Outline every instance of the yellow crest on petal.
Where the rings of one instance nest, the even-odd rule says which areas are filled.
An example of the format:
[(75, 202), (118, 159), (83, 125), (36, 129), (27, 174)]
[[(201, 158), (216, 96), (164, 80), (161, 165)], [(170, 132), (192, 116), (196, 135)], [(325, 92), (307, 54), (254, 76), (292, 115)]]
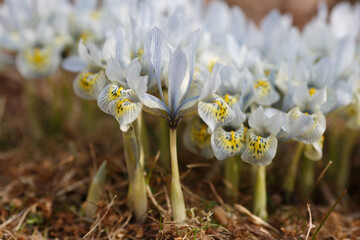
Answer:
[(198, 109), (199, 114), (203, 121), (210, 127), (211, 131), (214, 131), (217, 127), (222, 125), (227, 122), (231, 121), (235, 116), (235, 114), (228, 104), (227, 104), (225, 100), (215, 94), (213, 94), (213, 95), (204, 100), (199, 102)]
[(326, 127), (326, 121), (325, 117), (322, 112), (317, 112), (313, 114), (303, 113), (298, 107), (294, 107), (296, 108), (291, 109), (289, 113), (288, 112), (290, 122), (293, 122), (299, 117), (303, 114), (309, 115), (313, 120), (314, 122), (311, 128), (303, 134), (294, 138), (295, 140), (300, 141), (306, 143), (313, 143), (319, 140), (322, 136), (325, 131)]
[(265, 105), (270, 105), (278, 101), (279, 97), (280, 97), (274, 88), (271, 84), (267, 79), (259, 79), (255, 81), (254, 82), (254, 86), (256, 94), (257, 95), (255, 100), (258, 104)]
[(252, 128), (246, 133), (246, 144), (245, 149), (242, 155), (243, 161), (253, 164), (263, 166), (269, 165), (275, 156), (277, 149), (277, 140), (275, 136), (271, 135), (267, 137), (263, 137), (256, 134)]
[(101, 110), (109, 114), (113, 113), (112, 112), (110, 109), (109, 104), (116, 99), (122, 95), (126, 92), (130, 91), (128, 90), (126, 90), (122, 87), (120, 87), (116, 84), (110, 83), (112, 84), (108, 84), (101, 92), (98, 98), (98, 105)]
[(244, 148), (246, 137), (245, 139), (246, 133), (246, 129), (242, 124), (239, 129), (235, 130), (230, 130), (228, 131), (223, 128), (217, 128), (214, 132), (211, 137), (211, 144), (215, 155), (217, 159), (222, 160), (232, 156), (238, 155), (242, 153)]
[(49, 64), (50, 60), (50, 50), (47, 48), (41, 48), (38, 47), (34, 48), (30, 48), (25, 50), (24, 52), (24, 56), (30, 67), (35, 70), (40, 71), (46, 69)]
[(43, 45), (45, 46), (27, 47), (20, 51), (19, 51), (16, 57), (16, 64), (18, 69), (22, 76), (30, 79), (44, 77), (48, 76), (56, 71), (59, 65), (60, 61), (60, 54), (57, 48), (56, 48), (51, 45)]
[(225, 94), (223, 98), (228, 105), (231, 106), (232, 106), (238, 102), (237, 98), (232, 96), (228, 94)]
[(142, 105), (140, 101), (136, 96), (134, 92), (130, 90), (124, 94), (112, 101), (110, 105), (110, 108), (114, 116), (118, 121), (120, 125), (121, 130), (126, 129), (128, 125), (132, 123), (135, 119), (136, 120), (140, 113), (142, 109)]
[(74, 90), (78, 96), (88, 99), (96, 99), (100, 93), (102, 89), (106, 83), (107, 80), (103, 69), (97, 72), (93, 72), (88, 70), (89, 69), (85, 69), (77, 76), (73, 84)]
[(211, 136), (207, 131), (207, 125), (198, 117), (194, 117), (185, 130), (184, 135), (184, 142), (186, 147), (191, 151), (195, 153), (203, 156), (208, 159), (213, 157), (213, 153), (211, 147)]

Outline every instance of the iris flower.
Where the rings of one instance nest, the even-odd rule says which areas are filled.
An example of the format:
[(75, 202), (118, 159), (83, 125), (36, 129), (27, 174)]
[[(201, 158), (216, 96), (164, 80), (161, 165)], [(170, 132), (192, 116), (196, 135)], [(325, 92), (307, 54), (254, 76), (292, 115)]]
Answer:
[[(218, 76), (220, 69), (220, 65), (215, 65), (212, 73), (209, 73), (209, 79), (205, 82), (201, 90), (193, 85), (193, 79), (195, 68), (195, 57), (198, 32), (196, 32), (192, 35), (190, 44), (186, 50), (187, 55), (182, 49), (178, 48), (172, 53), (161, 31), (157, 28), (153, 28), (146, 37), (145, 44), (145, 52), (148, 58), (150, 75), (152, 72), (156, 80), (160, 98), (149, 95), (143, 98), (142, 101), (147, 107), (158, 109), (156, 114), (167, 119), (170, 129), (170, 144), (172, 175), (172, 191), (171, 196), (174, 219), (177, 221), (184, 221), (186, 217), (184, 201), (180, 183), (178, 168), (176, 142), (176, 130), (179, 120), (187, 115), (191, 111), (193, 106), (198, 102), (198, 111), (201, 118), (209, 127), (212, 132), (218, 126), (230, 120), (234, 117), (234, 113), (223, 99), (217, 95), (215, 93), (221, 82)], [(161, 76), (164, 70), (164, 63), (169, 56), (167, 72), (167, 79), (168, 84), (167, 99), (165, 97), (162, 88)]]
[(85, 44), (80, 40), (78, 48), (79, 56), (74, 56), (70, 57), (63, 62), (63, 68), (69, 71), (76, 72), (80, 72), (76, 77), (73, 83), (73, 87), (76, 94), (82, 98), (87, 99), (96, 100), (107, 82), (107, 78), (105, 74), (105, 69), (107, 60), (113, 55), (114, 49), (113, 45), (111, 41), (106, 41), (101, 51), (93, 43)]

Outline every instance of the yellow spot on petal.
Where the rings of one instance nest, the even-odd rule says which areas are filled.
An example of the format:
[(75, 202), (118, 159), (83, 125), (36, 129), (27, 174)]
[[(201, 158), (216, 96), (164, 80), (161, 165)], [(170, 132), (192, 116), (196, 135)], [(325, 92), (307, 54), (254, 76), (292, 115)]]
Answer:
[(144, 49), (143, 48), (139, 48), (137, 55), (138, 57), (142, 57), (144, 53)]
[(123, 87), (117, 88), (117, 86), (113, 86), (113, 87), (109, 89), (109, 101), (112, 101), (119, 97), (122, 93), (123, 91)]
[(225, 96), (223, 98), (227, 104), (230, 104), (228, 105), (233, 106), (237, 101), (238, 100), (234, 97), (228, 94), (225, 94)]
[(85, 91), (89, 91), (93, 87), (94, 83), (95, 82), (93, 77), (92, 77), (94, 74), (90, 72), (88, 72), (84, 74), (81, 78), (79, 82), (80, 85), (82, 89), (87, 90)]
[(226, 93), (223, 99), (228, 103), (229, 103), (229, 95), (227, 94)]
[(264, 88), (268, 88), (269, 86), (269, 82), (267, 81), (262, 80), (258, 80), (255, 85), (255, 87), (254, 85), (255, 89), (262, 87)]
[(132, 103), (134, 102), (129, 99), (123, 99), (119, 101), (116, 104), (116, 110), (117, 114), (122, 114), (120, 113), (124, 111), (124, 104), (127, 103)]
[(219, 110), (217, 110), (221, 113), (225, 113), (225, 110), (221, 102), (219, 101), (214, 101), (211, 103), (214, 103), (218, 105), (219, 106)]
[(209, 64), (208, 65), (208, 71), (211, 72), (212, 72), (215, 65), (217, 61), (215, 60), (211, 60)]
[(139, 48), (136, 54), (132, 51), (131, 52), (131, 57), (130, 55), (131, 59), (133, 59), (137, 57), (142, 58), (142, 57), (144, 54), (144, 49), (143, 48)]
[(252, 135), (250, 142), (249, 140), (249, 145), (250, 149), (252, 149), (253, 154), (255, 158), (258, 158), (263, 155), (266, 150), (268, 147), (268, 139), (264, 138), (260, 137), (262, 136), (257, 136), (253, 134)]
[(90, 13), (90, 18), (96, 20), (98, 20), (99, 19), (101, 14), (100, 15), (100, 11), (94, 11)]
[(201, 121), (197, 121), (193, 123), (191, 131), (192, 133), (192, 141), (198, 145), (205, 145), (210, 144), (210, 140), (211, 136), (207, 131), (207, 125), (204, 123), (199, 122)]
[(235, 141), (235, 136), (234, 131), (231, 131), (231, 140), (232, 146), (236, 147), (235, 146), (236, 144)]
[(317, 92), (316, 88), (313, 87), (309, 89), (309, 93), (311, 97), (313, 95)]
[(48, 63), (49, 61), (49, 51), (45, 49), (42, 49), (38, 47), (35, 47), (37, 48), (26, 50), (25, 53), (25, 57), (28, 62), (33, 68), (40, 69), (44, 68)]
[(246, 134), (244, 126), (242, 125), (239, 129), (235, 130), (228, 131), (222, 128), (219, 128), (214, 132), (212, 137), (214, 146), (213, 151), (214, 149), (215, 154), (218, 158), (222, 159), (229, 158), (227, 157), (238, 155), (242, 153), (245, 142), (245, 134)]
[(208, 125), (209, 126), (222, 125), (224, 122), (229, 121), (233, 118), (233, 111), (229, 110), (229, 106), (225, 101), (225, 100), (218, 96), (214, 94), (214, 95), (208, 98), (207, 100), (199, 102), (199, 113), (201, 117)]
[(84, 43), (88, 42), (90, 38), (94, 35), (88, 31), (84, 31), (80, 34), (79, 39), (80, 40), (82, 39)]

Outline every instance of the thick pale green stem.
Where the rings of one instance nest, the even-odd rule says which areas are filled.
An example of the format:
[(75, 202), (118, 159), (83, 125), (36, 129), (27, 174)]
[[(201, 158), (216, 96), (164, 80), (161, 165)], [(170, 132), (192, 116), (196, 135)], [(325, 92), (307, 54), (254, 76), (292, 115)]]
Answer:
[(233, 203), (237, 201), (238, 195), (238, 191), (240, 176), (241, 163), (242, 163), (239, 157), (240, 156), (235, 156), (229, 158), (225, 160), (225, 165), (224, 170), (225, 180), (233, 186), (230, 188), (226, 186), (225, 187), (225, 192), (226, 200), (231, 203)]
[(142, 121), (143, 117), (141, 112), (135, 124), (133, 125), (135, 129), (135, 134), (137, 137), (137, 141), (139, 149), (139, 161), (142, 167), (145, 165), (145, 156), (144, 145), (144, 141), (142, 141), (142, 134), (144, 131), (144, 129), (142, 127)]
[(138, 133), (137, 133), (140, 151), (140, 161), (143, 166), (144, 166), (145, 162), (144, 162), (150, 155), (150, 148), (148, 132), (147, 130), (145, 118), (144, 117), (142, 112), (137, 119)]
[(174, 221), (181, 222), (185, 221), (186, 217), (186, 212), (184, 199), (181, 187), (179, 172), (178, 166), (177, 151), (176, 129), (170, 128), (170, 143), (171, 165), (172, 176), (171, 185), (171, 202), (173, 214)]
[(347, 187), (349, 179), (350, 171), (351, 154), (353, 149), (356, 142), (357, 135), (357, 131), (354, 131), (348, 130), (344, 138), (343, 137), (344, 140), (342, 148), (342, 154), (340, 160), (340, 164), (339, 164), (337, 180), (338, 190), (341, 192)]
[(129, 189), (128, 194), (129, 200), (132, 205), (136, 219), (139, 222), (143, 222), (146, 218), (147, 214), (148, 202), (147, 204), (146, 186), (144, 174), (142, 168), (139, 167), (135, 169), (135, 170), (133, 178), (129, 183)]
[(267, 209), (267, 201), (266, 180), (266, 167), (264, 166), (259, 166), (257, 170), (257, 174), (256, 179), (254, 193), (254, 214), (265, 220), (267, 220), (268, 216)]
[(300, 142), (296, 144), (298, 145), (297, 146), (295, 152), (293, 155), (287, 174), (285, 178), (284, 184), (284, 188), (286, 191), (288, 195), (292, 193), (294, 191), (297, 173), (298, 169), (299, 161), (302, 155), (304, 147), (304, 143)]
[(304, 158), (302, 162), (301, 175), (301, 189), (304, 194), (307, 194), (313, 185), (314, 184), (315, 170), (315, 162), (305, 157)]
[(100, 200), (101, 194), (104, 188), (106, 177), (106, 161), (104, 161), (93, 178), (89, 189), (86, 202), (87, 202), (85, 210), (85, 214), (87, 217), (91, 217), (95, 215), (97, 208), (97, 202)]
[(140, 162), (140, 154), (138, 144), (138, 140), (135, 134), (134, 126), (131, 126), (127, 132), (123, 132), (124, 150), (126, 163), (129, 176), (129, 192), (128, 190), (129, 205), (134, 211), (136, 220), (139, 222), (145, 220), (147, 212), (147, 200), (145, 178), (143, 172), (142, 164)]

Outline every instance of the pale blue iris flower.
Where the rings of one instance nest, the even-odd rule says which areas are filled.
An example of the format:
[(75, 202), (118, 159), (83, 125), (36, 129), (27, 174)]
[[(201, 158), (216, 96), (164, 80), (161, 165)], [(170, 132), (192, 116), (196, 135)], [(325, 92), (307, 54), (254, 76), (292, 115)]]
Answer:
[[(61, 60), (61, 52), (66, 44), (60, 40), (61, 36), (57, 35), (56, 26), (52, 20), (66, 4), (66, 2), (59, 0), (51, 4), (46, 1), (36, 0), (38, 1), (6, 1), (0, 8), (0, 23), (4, 32), (0, 37), (0, 46), (7, 50), (16, 52), (16, 65), (19, 71), (24, 78), (31, 79), (49, 76), (57, 70)], [(54, 8), (55, 4), (59, 8)]]
[(73, 83), (73, 87), (76, 94), (82, 98), (96, 100), (107, 82), (107, 78), (105, 74), (105, 69), (107, 61), (113, 54), (115, 48), (112, 39), (110, 39), (104, 43), (102, 50), (99, 50), (97, 46), (93, 43), (85, 44), (80, 40), (78, 48), (79, 56), (73, 56), (66, 59), (63, 63), (63, 68), (69, 71), (76, 72), (80, 72), (76, 77)]
[(248, 122), (250, 128), (246, 132), (246, 138), (244, 150), (241, 156), (242, 160), (248, 163), (261, 166), (266, 166), (270, 164), (274, 158), (277, 150), (278, 143), (277, 136), (286, 123), (286, 118), (282, 112), (277, 113), (269, 116), (264, 110), (261, 106), (253, 112), (249, 117)]
[[(187, 54), (179, 48), (171, 53), (162, 33), (158, 28), (154, 28), (147, 35), (145, 46), (145, 52), (149, 60), (150, 80), (152, 75), (156, 78), (160, 98), (147, 94), (143, 100), (143, 103), (150, 108), (155, 108), (161, 110), (160, 115), (168, 120), (170, 127), (176, 127), (179, 120), (187, 114), (187, 111), (198, 103), (198, 111), (200, 116), (212, 131), (219, 125), (231, 120), (234, 116), (233, 112), (222, 98), (216, 95), (215, 93), (221, 83), (218, 75), (221, 67), (217, 64), (212, 72), (208, 74), (208, 79), (200, 89), (196, 87), (192, 86), (195, 67), (195, 58), (197, 39), (197, 33), (193, 33), (192, 41), (187, 49)], [(169, 57), (167, 72), (168, 89), (166, 100), (162, 88), (161, 76), (164, 69), (164, 62)], [(196, 91), (189, 91), (192, 87)]]
[(245, 151), (246, 135), (247, 129), (243, 123), (246, 119), (246, 115), (240, 110), (240, 106), (236, 102), (232, 108), (235, 114), (235, 118), (230, 122), (219, 127), (215, 129), (211, 136), (211, 146), (214, 152), (215, 157), (219, 160), (223, 160), (235, 156), (240, 155)]

